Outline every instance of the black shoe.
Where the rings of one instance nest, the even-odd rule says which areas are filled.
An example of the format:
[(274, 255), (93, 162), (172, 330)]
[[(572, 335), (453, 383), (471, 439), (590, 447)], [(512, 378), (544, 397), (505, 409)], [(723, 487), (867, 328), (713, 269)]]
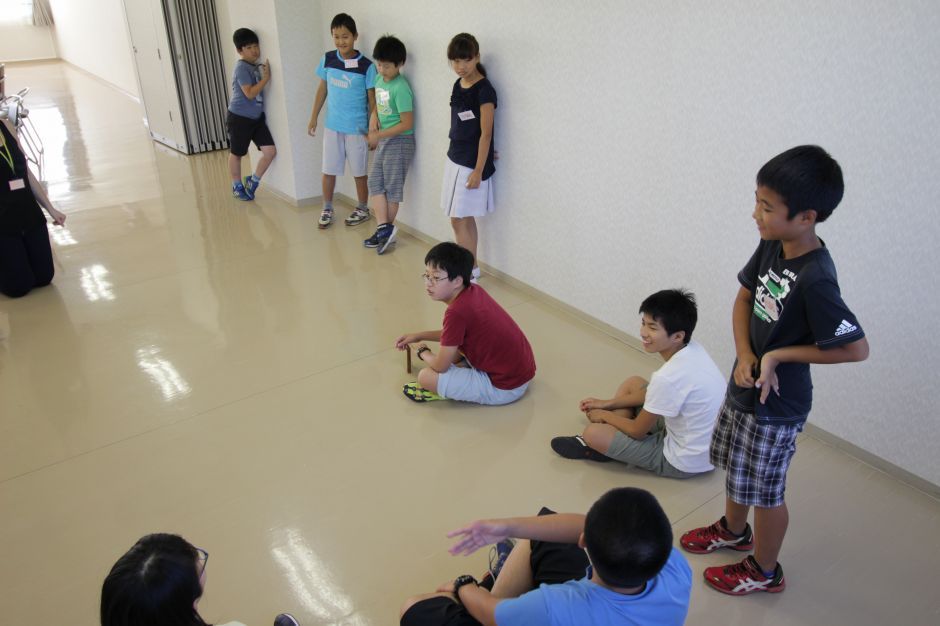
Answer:
[(554, 451), (564, 458), (579, 460), (590, 460), (598, 462), (610, 462), (612, 459), (597, 451), (588, 446), (581, 436), (568, 436), (564, 437), (556, 437), (551, 440), (551, 446)]
[(276, 616), (274, 622), (274, 626), (299, 626), (299, 622), (291, 614), (283, 613)]
[(372, 236), (362, 242), (366, 248), (378, 248), (380, 244), (379, 233), (378, 229)]

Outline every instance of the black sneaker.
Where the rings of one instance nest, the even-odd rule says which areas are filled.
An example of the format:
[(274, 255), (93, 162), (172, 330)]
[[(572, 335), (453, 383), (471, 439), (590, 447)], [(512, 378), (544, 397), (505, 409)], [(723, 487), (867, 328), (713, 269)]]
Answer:
[(581, 436), (568, 436), (564, 437), (556, 437), (551, 440), (551, 446), (554, 451), (564, 458), (579, 460), (590, 460), (598, 462), (610, 462), (612, 459), (597, 451), (588, 446)]
[(291, 614), (283, 613), (276, 616), (274, 622), (274, 626), (299, 626), (299, 622)]
[(367, 248), (378, 248), (380, 244), (379, 233), (381, 229), (377, 229), (375, 233), (370, 237), (363, 241), (363, 245)]
[(383, 231), (380, 228), (380, 231), (376, 233), (379, 235), (379, 245), (377, 249), (377, 254), (381, 255), (386, 252), (391, 244), (394, 243), (397, 233), (397, 227), (393, 225), (388, 225), (391, 226)]

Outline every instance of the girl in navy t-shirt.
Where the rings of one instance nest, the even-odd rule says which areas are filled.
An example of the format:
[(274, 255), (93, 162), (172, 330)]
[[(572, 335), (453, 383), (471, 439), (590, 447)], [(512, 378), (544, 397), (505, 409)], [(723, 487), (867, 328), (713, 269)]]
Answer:
[(487, 80), (485, 70), (480, 61), (479, 44), (471, 34), (460, 33), (451, 40), (447, 52), (451, 65), (459, 79), (454, 83), (450, 100), (451, 116), (450, 141), (442, 188), (442, 207), (452, 223), (457, 243), (471, 252), (474, 256), (473, 283), (479, 278), (480, 272), (477, 259), (477, 247), (478, 237), (475, 217), (486, 215), (494, 210), (492, 176), (495, 172), (493, 131), (497, 94), (491, 83)]

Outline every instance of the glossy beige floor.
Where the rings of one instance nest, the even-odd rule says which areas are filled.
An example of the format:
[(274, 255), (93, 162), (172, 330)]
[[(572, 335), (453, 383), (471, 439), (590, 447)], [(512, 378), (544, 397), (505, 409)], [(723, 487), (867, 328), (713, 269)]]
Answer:
[[(209, 620), (264, 625), (279, 611), (292, 611), (306, 624), (391, 624), (404, 597), (428, 590), (462, 572), (482, 572), (486, 557), (450, 558), (444, 532), (476, 517), (530, 513), (543, 504), (581, 512), (606, 489), (624, 484), (645, 487), (657, 494), (678, 531), (713, 521), (723, 510), (723, 483), (720, 475), (682, 482), (659, 479), (631, 469), (564, 461), (547, 447), (551, 435), (575, 433), (583, 426), (575, 405), (583, 395), (608, 393), (629, 372), (649, 373), (658, 363), (543, 303), (487, 277), (483, 283), (526, 330), (537, 355), (540, 373), (524, 400), (504, 409), (443, 404), (414, 405), (402, 396), (403, 357), (390, 346), (399, 332), (436, 326), (443, 308), (425, 297), (420, 279), (425, 245), (405, 237), (393, 253), (380, 258), (359, 245), (369, 226), (317, 231), (315, 210), (293, 208), (262, 192), (252, 205), (229, 199), (223, 153), (186, 158), (149, 141), (138, 104), (104, 84), (61, 63), (8, 65), (8, 90), (32, 86), (28, 102), (44, 137), (51, 196), (68, 215), (67, 229), (52, 229), (58, 271), (53, 285), (14, 302), (0, 297), (10, 327), (0, 345), (0, 623), (95, 624), (100, 583), (115, 558), (145, 532), (176, 531), (210, 552), (208, 586), (200, 608)], [(691, 558), (695, 582), (690, 624), (940, 624), (936, 577), (940, 503), (809, 437), (803, 437), (791, 474), (789, 497), (793, 523), (782, 557), (790, 587), (780, 596), (728, 598), (703, 587), (701, 569), (730, 559), (726, 554)]]

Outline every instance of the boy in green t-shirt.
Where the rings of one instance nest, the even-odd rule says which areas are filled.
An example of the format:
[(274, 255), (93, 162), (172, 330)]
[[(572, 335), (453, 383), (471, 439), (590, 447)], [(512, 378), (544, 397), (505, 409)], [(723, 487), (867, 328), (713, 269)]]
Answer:
[(378, 254), (383, 254), (394, 241), (397, 231), (394, 221), (403, 197), (403, 190), (407, 171), (413, 159), (415, 148), (414, 136), (413, 93), (408, 81), (399, 72), (406, 59), (406, 50), (404, 44), (394, 36), (386, 35), (377, 40), (373, 53), (377, 74), (375, 82), (376, 109), (370, 117), (368, 140), (370, 147), (376, 150), (368, 175), (368, 184), (370, 200), (379, 227), (372, 236), (364, 241), (365, 248), (376, 248)]

